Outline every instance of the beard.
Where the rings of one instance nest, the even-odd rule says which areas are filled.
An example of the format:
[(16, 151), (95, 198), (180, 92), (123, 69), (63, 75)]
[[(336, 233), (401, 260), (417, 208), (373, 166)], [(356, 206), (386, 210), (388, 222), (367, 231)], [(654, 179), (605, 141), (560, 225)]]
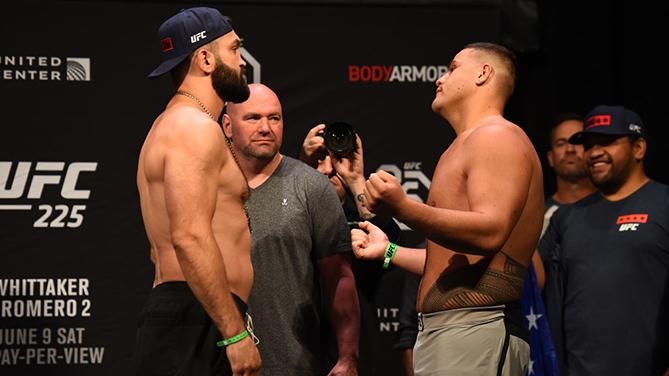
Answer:
[(621, 161), (617, 163), (610, 161), (609, 169), (604, 172), (594, 172), (591, 168), (589, 171), (589, 176), (594, 186), (604, 194), (614, 194), (626, 183), (631, 175), (633, 167), (631, 161)]
[(571, 165), (564, 163), (558, 163), (554, 168), (555, 174), (561, 178), (569, 182), (576, 182), (582, 179), (588, 178), (588, 171), (587, 167), (584, 163), (580, 163), (575, 165)]
[(598, 190), (605, 194), (613, 194), (617, 192), (624, 184), (626, 182), (630, 172), (624, 171), (618, 174), (610, 172), (603, 176), (599, 175), (591, 175), (590, 177), (593, 184)]
[(213, 87), (219, 97), (225, 102), (240, 103), (246, 101), (249, 97), (250, 93), (245, 74), (245, 70), (242, 66), (239, 73), (224, 63), (216, 55), (215, 59), (216, 63), (216, 67), (211, 76), (212, 87)]
[(249, 158), (261, 160), (270, 160), (280, 151), (276, 143), (271, 147), (260, 147), (252, 145), (248, 145), (243, 148), (239, 151)]

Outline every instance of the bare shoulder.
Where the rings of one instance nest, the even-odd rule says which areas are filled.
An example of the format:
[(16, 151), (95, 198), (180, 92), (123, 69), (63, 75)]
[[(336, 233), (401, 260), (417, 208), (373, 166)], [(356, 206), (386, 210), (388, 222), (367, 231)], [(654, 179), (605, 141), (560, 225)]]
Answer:
[(523, 130), (517, 125), (502, 118), (500, 120), (488, 123), (473, 130), (467, 138), (465, 142), (466, 147), (478, 150), (517, 152), (520, 153), (534, 152), (533, 145)]
[(219, 125), (205, 114), (197, 109), (189, 107), (180, 107), (173, 109), (169, 109), (164, 112), (155, 128), (156, 136), (163, 140), (166, 146), (174, 150), (186, 150), (195, 154), (199, 154), (203, 152), (211, 153), (214, 150), (221, 148), (224, 142), (223, 134)]

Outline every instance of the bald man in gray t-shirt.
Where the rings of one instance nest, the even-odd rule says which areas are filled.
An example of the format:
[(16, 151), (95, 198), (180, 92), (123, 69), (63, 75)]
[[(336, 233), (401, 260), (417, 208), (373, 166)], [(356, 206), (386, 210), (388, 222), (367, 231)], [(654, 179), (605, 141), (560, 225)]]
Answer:
[[(327, 374), (329, 370), (334, 374), (354, 374), (357, 367), (360, 312), (354, 277), (351, 266), (351, 249), (350, 234), (340, 201), (327, 178), (309, 166), (279, 153), (283, 129), (283, 116), (279, 99), (272, 90), (262, 84), (250, 84), (250, 98), (241, 104), (229, 104), (223, 123), (225, 134), (231, 141), (236, 159), (245, 175), (252, 192), (247, 202), (252, 232), (252, 247), (251, 256), (254, 269), (254, 286), (249, 301), (249, 312), (253, 317), (259, 344), (263, 375), (289, 375), (294, 376)], [(325, 323), (322, 317), (328, 317), (336, 337), (338, 354), (335, 366), (325, 361), (330, 348), (324, 346)]]

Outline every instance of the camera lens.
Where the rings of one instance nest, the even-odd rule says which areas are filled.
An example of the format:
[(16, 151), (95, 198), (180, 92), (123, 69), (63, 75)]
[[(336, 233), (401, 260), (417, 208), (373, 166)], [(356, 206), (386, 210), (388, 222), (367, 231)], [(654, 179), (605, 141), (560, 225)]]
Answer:
[(347, 154), (353, 152), (356, 148), (356, 135), (351, 125), (344, 122), (334, 122), (327, 125), (323, 134), (325, 145), (329, 150), (338, 155)]

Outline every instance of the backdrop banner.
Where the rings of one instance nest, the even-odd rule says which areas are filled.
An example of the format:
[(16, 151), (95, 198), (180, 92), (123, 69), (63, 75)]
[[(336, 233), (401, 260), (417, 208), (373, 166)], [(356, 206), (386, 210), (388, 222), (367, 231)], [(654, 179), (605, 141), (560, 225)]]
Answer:
[[(58, 2), (51, 4), (12, 5), (0, 15), (0, 95), (3, 134), (0, 138), (0, 375), (134, 375), (133, 350), (138, 316), (153, 281), (153, 267), (140, 213), (135, 178), (138, 154), (148, 129), (174, 92), (168, 77), (150, 81), (145, 76), (161, 61), (157, 30), (162, 21), (188, 5), (108, 2)], [(437, 78), (445, 72), (452, 56), (469, 41), (498, 41), (500, 13), (495, 7), (456, 7), (268, 5), (215, 4), (228, 17), (243, 40), (249, 81), (264, 83), (276, 91), (282, 101), (285, 119), (283, 154), (297, 156), (306, 132), (318, 123), (339, 120), (351, 123), (363, 140), (367, 174), (382, 168), (394, 174), (414, 200), (425, 201), (436, 162), (455, 136), (448, 124), (430, 111)], [(361, 375), (403, 375), (401, 358), (394, 348), (405, 273), (395, 269), (383, 274), (379, 288), (363, 309), (365, 343), (373, 345), (361, 350)], [(412, 246), (424, 240), (402, 223), (404, 245)]]

